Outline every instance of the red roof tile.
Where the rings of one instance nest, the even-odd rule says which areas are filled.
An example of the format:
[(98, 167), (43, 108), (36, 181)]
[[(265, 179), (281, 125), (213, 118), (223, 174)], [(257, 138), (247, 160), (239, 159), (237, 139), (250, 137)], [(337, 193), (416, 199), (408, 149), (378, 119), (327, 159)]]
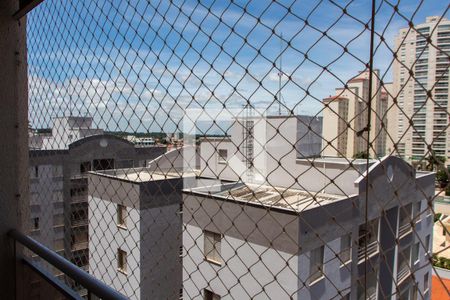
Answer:
[(438, 277), (434, 275), (433, 274), (432, 279), (431, 300), (450, 300), (450, 296), (447, 291), (450, 291), (450, 279), (440, 278), (441, 279), (437, 278)]

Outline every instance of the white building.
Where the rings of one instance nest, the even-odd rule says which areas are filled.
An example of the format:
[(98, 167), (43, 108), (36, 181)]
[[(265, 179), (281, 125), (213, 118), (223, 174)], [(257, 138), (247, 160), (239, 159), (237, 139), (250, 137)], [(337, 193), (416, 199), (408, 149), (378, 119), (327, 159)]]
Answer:
[[(88, 270), (89, 259), (88, 242), (89, 238), (88, 223), (88, 187), (87, 172), (106, 169), (129, 167), (143, 167), (151, 160), (159, 156), (167, 150), (164, 146), (157, 146), (140, 148), (122, 138), (107, 134), (90, 135), (74, 141), (67, 145), (58, 142), (52, 145), (63, 148), (43, 149), (41, 135), (34, 135), (29, 147), (30, 211), (30, 235), (36, 240), (65, 257), (81, 268)], [(70, 117), (56, 119), (54, 123), (59, 128), (53, 128), (51, 132), (63, 133), (67, 136), (78, 131), (73, 128), (90, 127), (91, 119)], [(85, 120), (85, 122), (77, 127), (63, 127), (75, 120)], [(80, 286), (72, 286), (83, 295), (87, 294), (87, 290)], [(50, 141), (56, 141), (61, 139), (44, 135)], [(55, 274), (62, 275), (61, 271), (55, 269)], [(79, 137), (79, 132), (71, 137)], [(94, 130), (89, 133), (98, 132)]]
[[(433, 218), (426, 201), (433, 196), (434, 174), (415, 173), (412, 167), (399, 158), (388, 157), (370, 166), (368, 183), (366, 176), (348, 175), (354, 185), (353, 189), (343, 188), (340, 193), (326, 194), (304, 190), (238, 182), (184, 190), (183, 203), (183, 298), (188, 299), (364, 299), (385, 299), (397, 293), (406, 299), (430, 298), (431, 267), (428, 258)], [(368, 227), (365, 222), (366, 187), (369, 183), (368, 214)], [(365, 263), (367, 267), (367, 295), (364, 294)]]
[(184, 162), (181, 149), (175, 149), (153, 160), (148, 167), (108, 170), (89, 174), (89, 252), (89, 272), (96, 277), (131, 299), (178, 299), (181, 293), (182, 285), (180, 250), (182, 246), (182, 222), (180, 208), (182, 197), (181, 191), (187, 182), (194, 182), (195, 173), (183, 171)]
[(395, 39), (395, 49), (397, 56), (393, 65), (393, 94), (397, 99), (397, 103), (390, 112), (389, 123), (392, 138), (397, 144), (396, 150), (400, 156), (410, 162), (416, 162), (429, 155), (428, 145), (432, 145), (435, 155), (447, 158), (447, 165), (450, 160), (450, 132), (448, 128), (449, 104), (449, 78), (448, 71), (450, 63), (449, 55), (450, 45), (450, 23), (448, 19), (436, 16), (426, 17), (426, 22), (421, 24), (415, 24), (413, 29), (409, 27), (401, 29)]
[[(302, 156), (302, 147), (309, 145), (299, 143), (297, 118), (275, 117), (267, 120), (260, 118), (237, 119), (227, 138), (205, 138), (200, 145), (200, 169), (193, 174), (190, 163), (195, 162), (195, 147), (174, 150), (151, 162), (146, 168), (109, 170), (89, 174), (89, 214), (90, 242), (89, 253), (90, 273), (132, 299), (175, 299), (181, 295), (184, 299), (341, 299), (363, 299), (365, 270), (367, 266), (367, 299), (382, 299), (407, 293), (411, 298), (417, 295), (429, 300), (431, 269), (428, 259), (433, 217), (426, 203), (434, 194), (434, 174), (417, 172), (400, 158), (388, 156), (380, 161), (371, 161), (368, 173), (366, 161)], [(366, 186), (370, 192), (366, 200)], [(368, 215), (365, 219), (366, 202)]]
[(92, 128), (93, 118), (91, 117), (68, 116), (66, 117), (62, 117), (54, 118), (54, 122), (52, 128), (52, 135), (42, 135), (42, 145), (41, 149), (45, 150), (68, 149), (68, 146), (72, 143), (83, 138), (94, 135), (103, 134), (103, 129)]
[(229, 131), (229, 136), (224, 138), (206, 138), (202, 140), (200, 147), (200, 176), (204, 177), (236, 181), (240, 180), (257, 183), (267, 183), (277, 186), (298, 185), (297, 178), (301, 173), (301, 169), (307, 168), (312, 159), (320, 156), (321, 148), (321, 142), (322, 122), (321, 118), (306, 116), (269, 116), (267, 117), (259, 117), (237, 118), (233, 123)]
[(127, 138), (127, 140), (139, 147), (149, 147), (155, 145), (155, 141), (153, 138), (149, 137), (139, 137), (132, 135), (128, 135)]

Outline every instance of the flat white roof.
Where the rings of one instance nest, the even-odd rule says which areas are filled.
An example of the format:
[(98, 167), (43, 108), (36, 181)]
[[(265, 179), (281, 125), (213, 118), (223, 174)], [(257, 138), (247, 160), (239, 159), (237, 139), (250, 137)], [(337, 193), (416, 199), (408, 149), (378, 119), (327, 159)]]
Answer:
[(280, 188), (264, 185), (237, 183), (227, 183), (219, 186), (201, 187), (191, 189), (186, 191), (202, 195), (209, 195), (215, 198), (259, 205), (267, 207), (271, 207), (298, 212), (334, 202), (348, 197), (338, 195), (310, 192), (297, 189), (290, 189)]
[[(366, 159), (358, 159), (339, 157), (319, 157), (315, 158), (307, 158), (309, 159), (303, 158), (297, 158), (298, 163), (299, 162), (306, 162), (311, 163), (309, 162), (320, 163), (324, 163), (343, 164), (347, 164), (351, 163), (354, 165), (364, 165), (368, 162), (367, 161)], [(374, 164), (377, 160), (373, 159), (369, 159), (369, 164)]]
[(195, 172), (191, 171), (190, 172), (182, 171), (178, 172), (173, 170), (169, 171), (157, 170), (146, 168), (129, 168), (125, 169), (119, 169), (107, 170), (103, 171), (91, 172), (91, 173), (103, 176), (117, 179), (130, 181), (139, 183), (143, 182), (163, 180), (172, 179), (190, 176), (196, 176)]

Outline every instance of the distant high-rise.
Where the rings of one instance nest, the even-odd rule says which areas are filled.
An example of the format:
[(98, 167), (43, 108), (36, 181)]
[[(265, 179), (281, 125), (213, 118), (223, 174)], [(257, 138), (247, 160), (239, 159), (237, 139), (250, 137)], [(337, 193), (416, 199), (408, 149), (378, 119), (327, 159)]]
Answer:
[(438, 156), (449, 158), (450, 143), (448, 125), (448, 106), (449, 84), (448, 70), (450, 61), (450, 21), (444, 18), (432, 16), (427, 18), (425, 23), (416, 25), (412, 28), (405, 28), (401, 29), (395, 39), (395, 49), (397, 53), (397, 58), (394, 62), (393, 69), (393, 94), (397, 99), (397, 104), (389, 117), (390, 129), (393, 135), (393, 140), (397, 142), (397, 151), (400, 156), (413, 163), (420, 160), (432, 150)]
[[(367, 133), (366, 128), (368, 115), (367, 110), (367, 105), (369, 98), (369, 78), (370, 72), (365, 70), (347, 82), (347, 87), (337, 88), (335, 95), (324, 99), (323, 122), (322, 156), (327, 156), (354, 157), (367, 151)], [(385, 91), (389, 88), (390, 84), (385, 84), (382, 86), (378, 75), (379, 71), (374, 71), (372, 90), (372, 124), (369, 139), (374, 142), (369, 153), (371, 157), (380, 157), (386, 155), (386, 137), (387, 119), (386, 114), (388, 106), (388, 93)]]

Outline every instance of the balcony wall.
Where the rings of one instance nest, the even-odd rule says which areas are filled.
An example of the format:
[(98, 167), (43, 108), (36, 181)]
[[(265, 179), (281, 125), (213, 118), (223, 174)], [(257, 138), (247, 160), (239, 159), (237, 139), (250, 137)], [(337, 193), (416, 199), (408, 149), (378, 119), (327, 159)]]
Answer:
[[(2, 271), (0, 277), (0, 287), (3, 299), (23, 298), (23, 292), (26, 287), (23, 280), (17, 282), (18, 294), (15, 294), (14, 266), (15, 262), (13, 242), (5, 235), (12, 228), (26, 230), (25, 222), (28, 218), (28, 201), (28, 147), (27, 138), (28, 134), (27, 107), (27, 66), (26, 43), (26, 20), (16, 21), (12, 15), (19, 9), (19, 0), (2, 0), (0, 5), (0, 94), (2, 108), (0, 112), (1, 125), (0, 130), (0, 135), (2, 139), (0, 150), (0, 241), (0, 267)], [(19, 269), (16, 274), (22, 278), (28, 274)]]

